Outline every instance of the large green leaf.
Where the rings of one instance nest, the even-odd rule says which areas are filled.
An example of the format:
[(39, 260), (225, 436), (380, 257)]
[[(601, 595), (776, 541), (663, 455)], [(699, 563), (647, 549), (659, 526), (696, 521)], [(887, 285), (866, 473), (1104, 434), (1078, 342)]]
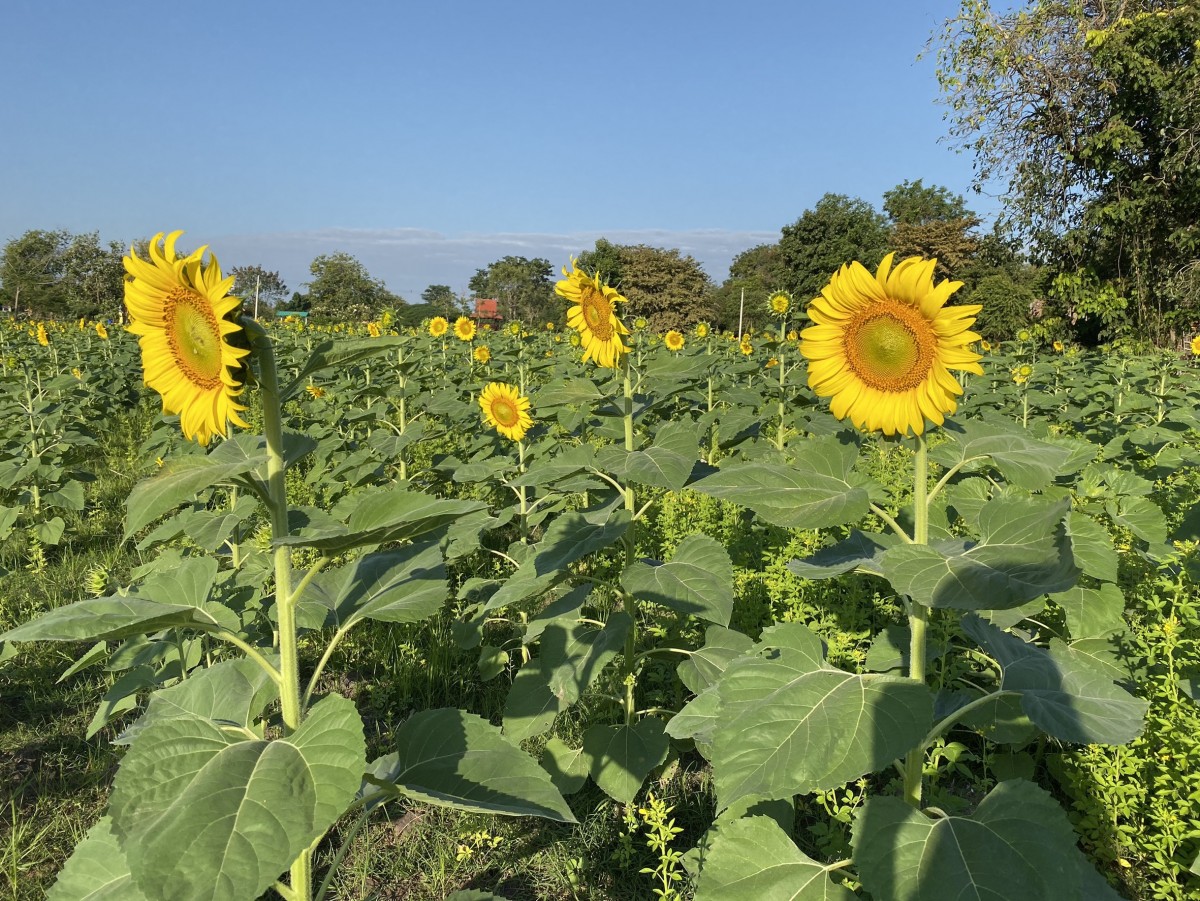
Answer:
[(464, 515), (483, 509), (486, 505), (475, 501), (440, 499), (399, 485), (390, 489), (354, 495), (338, 505), (334, 512), (341, 522), (325, 522), (313, 528), (301, 529), (295, 534), (275, 540), (278, 544), (310, 546), (329, 554), (336, 554), (358, 546), (411, 540), (447, 525)]
[(611, 797), (624, 804), (632, 803), (646, 778), (653, 769), (665, 761), (670, 746), (661, 720), (653, 718), (645, 718), (632, 725), (594, 725), (584, 733), (583, 749), (590, 762), (590, 774), (597, 785)]
[(734, 598), (732, 561), (723, 545), (703, 533), (685, 537), (677, 547), (669, 563), (651, 564), (639, 561), (626, 568), (621, 577), (621, 585), (638, 599), (659, 604), (677, 612), (694, 616), (723, 626), (728, 624), (732, 614)]
[(797, 465), (730, 462), (720, 470), (694, 483), (693, 488), (714, 497), (748, 507), (769, 523), (790, 528), (822, 528), (842, 525), (860, 519), (869, 511), (869, 497), (866, 489), (852, 484), (843, 477), (835, 476)]
[(1119, 587), (1111, 583), (1104, 583), (1097, 589), (1086, 588), (1077, 586), (1065, 592), (1056, 594), (1051, 598), (1065, 613), (1069, 632), (1072, 639), (1078, 639), (1107, 636), (1125, 630), (1125, 598)]
[(887, 549), (899, 545), (902, 539), (896, 535), (864, 532), (854, 529), (846, 539), (834, 545), (824, 548), (807, 558), (788, 562), (788, 569), (800, 578), (819, 580), (834, 577), (853, 570), (882, 574), (882, 556)]
[(538, 657), (519, 671), (509, 692), (504, 713), (504, 733), (512, 740), (518, 742), (547, 731), (556, 716), (578, 701), (584, 690), (598, 678), (606, 665), (615, 658), (633, 621), (626, 613), (616, 612), (602, 628), (592, 623), (551, 624), (542, 631)]
[(111, 817), (103, 816), (89, 831), (83, 840), (76, 847), (64, 866), (47, 896), (47, 901), (146, 901), (146, 897), (132, 880), (125, 854), (112, 831)]
[(246, 432), (222, 443), (212, 452), (206, 455), (189, 455), (171, 459), (156, 476), (138, 483), (131, 491), (126, 503), (125, 538), (129, 537), (161, 515), (194, 498), (205, 489), (249, 472), (265, 461), (265, 448), (260, 437)]
[(368, 768), (374, 786), (389, 788), (419, 801), (482, 813), (538, 816), (562, 822), (576, 822), (575, 817), (546, 772), (532, 758), (502, 735), (499, 729), (479, 717), (453, 708), (417, 712), (396, 731), (394, 738), (399, 750), (376, 760)]
[(319, 606), (331, 612), (334, 625), (344, 626), (362, 619), (372, 619), (385, 622), (408, 623), (423, 621), (438, 611), (449, 593), (445, 566), (438, 542), (428, 541), (391, 551), (371, 553), (337, 570), (324, 572), (315, 579), (301, 599), (301, 605)]
[(352, 702), (335, 694), (314, 705), (300, 729), (290, 737), (273, 741), (247, 740), (242, 733), (196, 715), (160, 719), (146, 727), (127, 754), (116, 777), (110, 808), (113, 825), (139, 888), (151, 899), (183, 901), (257, 897), (320, 835), (327, 830), (353, 799), (365, 765), (365, 744), (361, 721)]
[(591, 553), (613, 544), (628, 530), (632, 518), (627, 511), (601, 509), (594, 511), (573, 511), (562, 514), (551, 523), (532, 557), (521, 565), (488, 602), (485, 609), (492, 610), (542, 594), (569, 573), (566, 567)]
[(1163, 511), (1150, 499), (1143, 497), (1123, 497), (1106, 502), (1105, 509), (1116, 524), (1127, 528), (1135, 535), (1153, 545), (1162, 545), (1167, 539), (1167, 523)]
[(134, 597), (113, 596), (85, 600), (54, 609), (37, 618), (0, 635), (0, 641), (19, 641), (48, 640), (52, 641), (115, 640), (154, 632), (173, 627), (190, 627), (208, 630), (218, 627), (217, 621), (203, 609), (190, 605), (166, 604)]
[(324, 341), (317, 345), (296, 375), (281, 392), (282, 399), (286, 400), (301, 390), (312, 374), (331, 369), (344, 370), (349, 366), (372, 359), (385, 353), (411, 346), (411, 339), (400, 336), (382, 336), (378, 338), (341, 339)]
[(652, 444), (639, 451), (627, 451), (618, 445), (607, 445), (596, 455), (597, 466), (611, 473), (620, 481), (628, 481), (678, 491), (684, 487), (698, 458), (697, 426), (689, 421), (668, 421), (659, 430)]
[(676, 669), (680, 679), (688, 689), (698, 694), (714, 684), (730, 662), (750, 650), (754, 642), (742, 633), (717, 625), (710, 625), (705, 632), (705, 644), (682, 661)]
[(248, 659), (243, 658), (219, 662), (203, 669), (167, 688), (159, 690), (152, 695), (144, 715), (118, 738), (116, 744), (128, 744), (151, 724), (159, 720), (180, 717), (198, 716), (216, 723), (248, 728), (270, 702), (279, 697), (278, 686), (262, 667)]
[(1112, 673), (1098, 667), (1083, 654), (1076, 653), (1057, 639), (1047, 649), (1028, 643), (985, 622), (977, 617), (968, 615), (962, 621), (963, 629), (1000, 663), (1003, 673), (1000, 688), (1020, 692), (1023, 710), (1039, 728), (1060, 740), (1081, 743), (1126, 744), (1142, 731), (1148, 704), (1113, 683)]
[(1070, 538), (1073, 556), (1083, 573), (1101, 581), (1116, 582), (1118, 577), (1118, 556), (1111, 536), (1106, 528), (1087, 515), (1076, 510), (1072, 510), (1067, 517), (1067, 531)]
[(854, 894), (829, 880), (829, 868), (807, 857), (775, 821), (765, 816), (753, 816), (722, 823), (716, 831), (703, 861), (696, 887), (695, 901), (729, 901), (736, 898), (751, 901), (854, 901)]
[(930, 459), (948, 468), (969, 461), (983, 461), (989, 459), (1010, 483), (1029, 490), (1039, 490), (1046, 487), (1058, 476), (1070, 472), (1068, 465), (1074, 462), (1075, 456), (1071, 448), (1060, 446), (1035, 439), (1027, 431), (1013, 423), (994, 421), (970, 421), (948, 425), (944, 433), (955, 440), (930, 450)]
[(1076, 847), (1076, 837), (1063, 810), (1044, 790), (1024, 780), (1007, 780), (991, 791), (970, 818), (957, 816), (930, 817), (897, 798), (882, 796), (869, 798), (854, 824), (854, 858), (862, 884), (878, 901), (939, 901), (951, 898), (968, 898), (983, 901), (1098, 901), (1116, 897), (1114, 892), (1093, 894), (1095, 882), (1087, 877), (1090, 865)]
[(1000, 496), (987, 503), (979, 514), (981, 538), (978, 543), (945, 542), (941, 546), (921, 545), (900, 545), (887, 550), (882, 559), (884, 574), (896, 590), (927, 606), (971, 610), (1012, 608), (1049, 592), (1063, 591), (1073, 586), (1079, 575), (1063, 523), (1070, 500), (1052, 501)]
[(769, 629), (753, 652), (731, 662), (716, 685), (719, 701), (713, 734), (712, 757), (719, 806), (723, 808), (750, 794), (775, 799), (830, 788), (884, 767), (918, 744), (933, 724), (933, 698), (926, 686), (906, 679), (874, 675), (855, 675), (831, 668), (824, 662), (820, 640), (798, 623)]

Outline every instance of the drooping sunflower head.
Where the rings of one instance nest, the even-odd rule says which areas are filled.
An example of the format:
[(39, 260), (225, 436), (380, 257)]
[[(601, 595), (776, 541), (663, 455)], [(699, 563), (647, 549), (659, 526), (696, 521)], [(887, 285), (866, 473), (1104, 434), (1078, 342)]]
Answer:
[(484, 421), (503, 436), (515, 441), (521, 441), (533, 423), (529, 410), (530, 404), (529, 399), (521, 395), (516, 387), (505, 383), (491, 382), (482, 390), (479, 400)]
[(454, 323), (454, 334), (461, 340), (466, 342), (474, 339), (476, 332), (476, 326), (473, 320), (465, 316), (459, 316)]
[(814, 324), (801, 332), (801, 353), (809, 360), (809, 385), (818, 396), (831, 398), (831, 410), (838, 419), (849, 417), (856, 427), (889, 435), (923, 434), (926, 419), (940, 426), (946, 414), (957, 410), (957, 397), (963, 390), (949, 370), (956, 369), (982, 374), (979, 355), (968, 347), (981, 338), (969, 329), (981, 307), (976, 305), (946, 306), (948, 299), (963, 283), (951, 281), (932, 283), (936, 261), (911, 257), (892, 267), (894, 253), (885, 257), (874, 276), (858, 262), (843, 266), (807, 309)]
[(44, 323), (38, 322), (36, 329), (36, 339), (39, 344), (44, 347), (48, 347), (50, 343)]
[(428, 328), (431, 336), (437, 338), (444, 336), (449, 328), (449, 324), (446, 318), (439, 316), (435, 316), (430, 320)]
[(682, 334), (676, 330), (669, 330), (664, 336), (663, 340), (666, 347), (672, 352), (676, 352), (682, 349), (684, 345), (684, 338)]
[(128, 330), (140, 338), (145, 383), (161, 395), (164, 413), (179, 414), (184, 436), (206, 445), (214, 434), (227, 435), (229, 423), (248, 427), (237, 413), (246, 409), (235, 400), (242, 393), (241, 360), (250, 352), (226, 340), (242, 332), (242, 326), (232, 318), (241, 307), (241, 299), (228, 295), (234, 279), (224, 277), (214, 255), (204, 262), (205, 246), (186, 256), (176, 255), (175, 244), (182, 232), (177, 231), (165, 236), (160, 233), (150, 242), (147, 261), (140, 258), (133, 250), (122, 260), (130, 279), (125, 282), (125, 303), (131, 320)]
[(489, 362), (491, 358), (490, 348), (486, 345), (481, 344), (474, 349), (473, 355), (475, 360), (480, 363), (485, 364)]
[(791, 307), (792, 297), (790, 293), (783, 290), (772, 292), (768, 299), (768, 307), (771, 313), (776, 316), (781, 318), (786, 316)]
[(554, 285), (556, 293), (574, 304), (567, 310), (567, 324), (579, 334), (585, 351), (583, 361), (592, 359), (602, 367), (615, 368), (623, 355), (629, 352), (621, 337), (630, 333), (615, 313), (615, 304), (627, 300), (613, 288), (602, 283), (598, 273), (590, 276), (578, 268), (573, 258), (570, 273), (565, 267), (561, 270), (565, 278)]
[(95, 324), (95, 329), (98, 337), (102, 340), (108, 340), (109, 338), (108, 332), (104, 323), (98, 320)]

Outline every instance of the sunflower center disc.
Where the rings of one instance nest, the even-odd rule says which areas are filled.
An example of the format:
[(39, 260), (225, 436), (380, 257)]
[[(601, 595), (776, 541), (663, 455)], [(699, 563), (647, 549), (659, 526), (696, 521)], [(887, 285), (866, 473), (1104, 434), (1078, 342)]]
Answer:
[(584, 318), (590, 330), (602, 341), (608, 341), (612, 336), (613, 331), (610, 319), (613, 311), (611, 303), (604, 297), (603, 293), (590, 285), (584, 285), (581, 290), (580, 304)]
[(177, 286), (167, 297), (164, 307), (165, 334), (174, 360), (188, 381), (202, 389), (212, 389), (221, 385), (222, 359), (222, 341), (218, 322), (210, 306), (194, 291)]
[(494, 419), (504, 428), (510, 428), (516, 425), (519, 420), (519, 414), (517, 408), (511, 401), (506, 398), (501, 397), (493, 400), (491, 407), (491, 412)]
[(848, 361), (864, 383), (878, 390), (888, 392), (903, 392), (920, 384), (928, 374), (932, 364), (937, 343), (931, 326), (916, 309), (892, 300), (872, 305), (846, 327), (844, 346)]

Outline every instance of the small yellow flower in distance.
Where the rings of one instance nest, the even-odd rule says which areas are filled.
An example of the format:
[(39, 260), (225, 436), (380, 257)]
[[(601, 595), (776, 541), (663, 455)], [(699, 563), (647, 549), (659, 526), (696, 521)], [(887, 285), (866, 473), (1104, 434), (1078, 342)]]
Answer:
[(779, 365), (779, 362), (777, 358), (771, 357), (766, 363), (764, 367), (765, 369), (769, 369)]
[(97, 321), (95, 324), (95, 330), (99, 338), (103, 340), (108, 340), (109, 336), (106, 328), (103, 322)]
[(768, 299), (768, 307), (773, 314), (780, 317), (786, 316), (790, 308), (792, 299), (790, 293), (786, 291), (780, 290), (771, 294)]
[(676, 352), (682, 349), (684, 345), (684, 338), (682, 334), (675, 330), (669, 330), (665, 335), (663, 340), (666, 347), (672, 352)]
[(739, 344), (739, 349), (742, 354), (748, 356), (753, 352), (753, 346), (749, 334), (744, 334)]
[(1190, 345), (1190, 349), (1193, 355), (1200, 357), (1200, 333), (1191, 339)]
[(578, 333), (572, 333), (569, 337), (569, 342), (572, 347), (576, 348), (580, 347), (582, 343), (582, 339)]
[(710, 328), (709, 324), (705, 322), (700, 322), (695, 329), (696, 338), (704, 339), (708, 337), (710, 333)]
[(547, 321), (545, 327), (547, 331), (555, 331), (555, 323), (552, 321)]
[(326, 390), (322, 387), (310, 384), (305, 386), (305, 390), (313, 399), (320, 399), (326, 397)]
[(1055, 340), (1052, 346), (1054, 351), (1060, 353), (1064, 352), (1064, 346), (1063, 342)]
[(476, 326), (473, 320), (465, 316), (461, 316), (456, 319), (454, 326), (454, 332), (457, 337), (464, 342), (468, 342), (474, 339), (476, 332)]
[(45, 327), (42, 323), (38, 323), (36, 327), (36, 339), (39, 345), (44, 347), (48, 347), (50, 343)]
[(78, 380), (82, 380), (83, 374), (81, 370), (77, 367), (73, 367), (71, 371), (72, 375)]
[(86, 318), (82, 317), (78, 320), (78, 327), (80, 331), (84, 330), (86, 326)]
[(509, 333), (514, 336), (519, 336), (521, 333), (521, 325), (519, 321), (512, 321), (508, 327)]
[(486, 345), (479, 345), (474, 349), (473, 356), (476, 361), (483, 364), (487, 364), (491, 358), (491, 353), (489, 347)]
[(1031, 336), (1030, 332), (1026, 329), (1020, 329), (1017, 334), (1017, 339), (1022, 342), (1030, 340)]
[(984, 339), (980, 343), (981, 349), (986, 352), (990, 352), (992, 350), (992, 346), (988, 340)]
[(380, 324), (382, 328), (390, 328), (394, 321), (394, 316), (391, 310), (386, 310), (381, 314)]
[(448, 329), (448, 322), (444, 317), (436, 316), (430, 320), (428, 328), (431, 336), (436, 338), (444, 336)]
[(373, 338), (377, 338), (381, 336), (381, 328), (377, 322), (371, 322), (367, 324), (368, 335)]
[(799, 336), (798, 332), (795, 330), (789, 330), (786, 335), (786, 339), (789, 341), (794, 341), (798, 340)]
[(635, 329), (639, 330), (643, 330), (647, 328), (648, 322), (645, 317), (638, 316), (634, 321), (634, 325)]

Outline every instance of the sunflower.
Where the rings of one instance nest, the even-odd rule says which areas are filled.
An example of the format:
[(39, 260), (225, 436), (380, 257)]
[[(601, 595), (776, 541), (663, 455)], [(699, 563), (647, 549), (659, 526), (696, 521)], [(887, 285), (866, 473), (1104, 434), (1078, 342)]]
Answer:
[(769, 309), (774, 315), (782, 317), (787, 314), (791, 306), (792, 298), (790, 293), (786, 291), (780, 290), (771, 294), (768, 299), (768, 305)]
[(249, 350), (230, 345), (225, 339), (242, 331), (241, 325), (227, 318), (239, 311), (241, 300), (228, 294), (234, 280), (223, 276), (215, 255), (204, 264), (205, 246), (183, 258), (176, 255), (175, 244), (182, 232), (176, 230), (165, 237), (159, 232), (149, 244), (149, 260), (141, 260), (132, 249), (122, 262), (131, 278), (125, 282), (125, 302), (131, 321), (128, 330), (138, 336), (142, 354), (145, 383), (162, 396), (163, 413), (180, 414), (182, 434), (205, 446), (214, 434), (227, 435), (229, 422), (248, 428), (237, 412), (246, 409), (235, 400), (244, 389), (236, 374)]
[(503, 436), (516, 441), (522, 440), (533, 422), (529, 413), (530, 403), (528, 398), (521, 396), (517, 388), (506, 383), (492, 382), (484, 388), (479, 398), (484, 420), (488, 425), (494, 428)]
[(305, 390), (313, 399), (323, 399), (326, 395), (326, 390), (322, 387), (313, 384), (305, 385)]
[(684, 338), (682, 334), (675, 330), (669, 330), (665, 335), (663, 339), (665, 346), (671, 351), (676, 352), (682, 349), (684, 345)]
[(367, 324), (367, 330), (370, 337), (377, 338), (381, 336), (382, 332), (379, 323), (374, 321)]
[(468, 342), (474, 339), (476, 332), (476, 327), (474, 322), (469, 318), (465, 316), (459, 316), (454, 323), (454, 332), (457, 337), (464, 342)]
[(708, 337), (710, 333), (710, 328), (707, 322), (700, 322), (695, 329), (696, 338), (704, 339)]
[(103, 322), (97, 321), (95, 324), (95, 330), (99, 338), (103, 340), (108, 340), (109, 338), (108, 332)]
[(748, 356), (753, 352), (753, 346), (748, 332), (741, 339), (739, 345), (739, 349), (742, 354)]
[(1020, 329), (1017, 334), (1017, 340), (1024, 342), (1030, 340), (1031, 336), (1030, 332), (1026, 329)]
[(630, 334), (615, 313), (615, 303), (627, 300), (609, 285), (602, 285), (598, 273), (590, 276), (578, 268), (573, 258), (571, 271), (562, 268), (564, 279), (556, 283), (555, 290), (558, 295), (574, 303), (567, 311), (567, 325), (579, 332), (585, 352), (583, 362), (593, 358), (602, 367), (615, 368), (622, 355), (630, 351), (624, 344), (621, 336)]
[(992, 350), (992, 346), (988, 340), (984, 339), (980, 343), (981, 349), (985, 352), (989, 352)]
[(491, 353), (489, 347), (486, 345), (480, 345), (474, 349), (473, 355), (475, 360), (480, 363), (485, 364), (489, 362), (491, 358)]
[(50, 343), (45, 326), (41, 323), (38, 323), (36, 327), (36, 339), (39, 345), (45, 347), (49, 347)]
[(1062, 353), (1064, 350), (1064, 344), (1060, 341), (1057, 340), (1053, 342), (1052, 347), (1055, 352)]
[(438, 338), (445, 335), (449, 326), (448, 322), (444, 317), (436, 316), (429, 321), (429, 334), (433, 337)]
[(951, 368), (982, 374), (978, 355), (968, 348), (981, 337), (968, 330), (981, 306), (973, 305), (945, 307), (947, 300), (963, 283), (948, 281), (932, 284), (936, 261), (911, 257), (892, 267), (894, 253), (885, 256), (874, 277), (858, 262), (843, 266), (807, 309), (814, 325), (803, 330), (800, 350), (809, 361), (809, 385), (819, 397), (831, 397), (831, 410), (838, 419), (849, 417), (857, 427), (892, 435), (923, 432), (926, 419), (941, 425), (945, 414), (954, 412), (962, 389), (950, 372)]
[(551, 332), (555, 330), (555, 323), (552, 321), (547, 321), (545, 325), (546, 330)]
[(1198, 334), (1192, 338), (1190, 344), (1190, 350), (1194, 356), (1200, 356), (1200, 334)]

